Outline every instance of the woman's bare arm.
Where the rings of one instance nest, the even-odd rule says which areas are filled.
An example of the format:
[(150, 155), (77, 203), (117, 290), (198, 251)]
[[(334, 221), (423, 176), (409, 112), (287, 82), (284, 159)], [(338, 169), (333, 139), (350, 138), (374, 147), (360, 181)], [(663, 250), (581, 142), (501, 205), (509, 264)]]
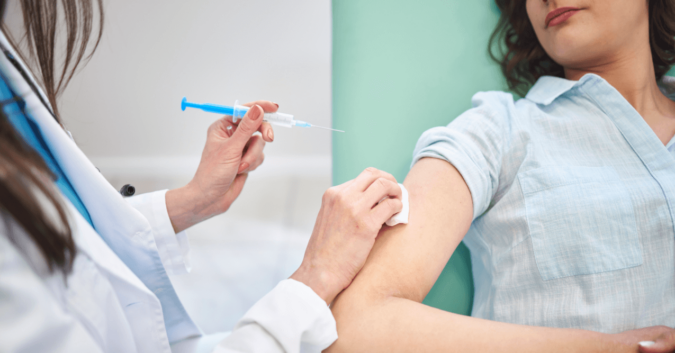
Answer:
[(383, 229), (363, 269), (350, 286), (335, 301), (332, 308), (338, 324), (338, 340), (329, 348), (329, 352), (409, 352), (413, 351), (478, 352), (637, 352), (637, 344), (616, 344), (611, 336), (589, 331), (535, 327), (503, 323), (458, 315), (420, 304), (435, 282), (453, 252), (471, 226), (473, 209), (470, 191), (460, 174), (451, 164), (438, 159), (426, 158), (415, 164), (404, 183), (409, 192), (410, 208), (409, 224)]

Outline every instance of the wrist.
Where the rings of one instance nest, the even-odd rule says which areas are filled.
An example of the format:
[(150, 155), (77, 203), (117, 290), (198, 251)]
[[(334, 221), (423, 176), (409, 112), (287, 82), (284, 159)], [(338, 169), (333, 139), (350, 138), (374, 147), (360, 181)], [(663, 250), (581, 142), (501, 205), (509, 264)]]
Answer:
[(611, 334), (596, 332), (592, 332), (589, 334), (593, 335), (599, 344), (596, 351), (599, 352), (633, 352), (637, 343), (630, 340), (625, 340), (618, 334)]
[(204, 215), (206, 207), (200, 204), (200, 199), (197, 194), (189, 184), (179, 188), (167, 191), (166, 196), (166, 203), (168, 214), (175, 232), (178, 233), (210, 217)]
[(311, 288), (321, 299), (325, 301), (327, 305), (330, 305), (339, 292), (336, 285), (332, 275), (328, 272), (307, 264), (304, 263), (289, 277), (304, 284)]

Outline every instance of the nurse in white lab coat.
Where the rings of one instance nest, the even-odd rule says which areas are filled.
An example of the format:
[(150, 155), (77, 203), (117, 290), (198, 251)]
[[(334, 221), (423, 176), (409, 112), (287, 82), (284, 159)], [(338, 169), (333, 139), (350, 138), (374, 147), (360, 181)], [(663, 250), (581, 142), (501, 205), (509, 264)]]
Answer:
[[(277, 107), (271, 102), (256, 102), (238, 127), (224, 118), (211, 126), (200, 165), (193, 180), (184, 188), (168, 191), (160, 191), (124, 199), (98, 172), (59, 123), (49, 96), (44, 93), (4, 34), (0, 35), (0, 74), (4, 91), (2, 119), (15, 122), (21, 119), (30, 126), (81, 202), (65, 197), (44, 174), (39, 179), (62, 204), (76, 249), (71, 268), (65, 272), (53, 267), (21, 223), (12, 217), (12, 204), (6, 194), (0, 195), (0, 352), (171, 352), (171, 345), (203, 335), (182, 305), (172, 286), (169, 275), (187, 272), (188, 244), (184, 230), (196, 223), (226, 210), (242, 189), (247, 173), (262, 163), (263, 139), (273, 140), (271, 127), (262, 124), (262, 111), (275, 111)], [(230, 334), (212, 349), (217, 352), (279, 352), (320, 351), (337, 339), (336, 324), (327, 305), (350, 283), (365, 261), (383, 222), (401, 209), (401, 190), (391, 175), (369, 168), (356, 179), (327, 191), (302, 265), (289, 279), (285, 280), (250, 309)], [(59, 227), (55, 205), (26, 180), (40, 202), (44, 215), (36, 214)], [(10, 163), (0, 163), (0, 185), (11, 178), (25, 180)], [(11, 131), (1, 131), (0, 140), (9, 134), (21, 135)], [(260, 130), (264, 138), (252, 134)]]

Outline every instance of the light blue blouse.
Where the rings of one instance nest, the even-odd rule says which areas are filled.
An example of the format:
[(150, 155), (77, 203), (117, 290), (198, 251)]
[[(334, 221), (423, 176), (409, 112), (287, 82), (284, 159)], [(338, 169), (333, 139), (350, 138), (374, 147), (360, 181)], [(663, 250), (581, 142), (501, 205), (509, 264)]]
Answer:
[[(464, 240), (471, 252), (475, 289), (472, 316), (505, 322), (554, 327), (579, 328), (611, 333), (653, 325), (675, 326), (675, 138), (665, 146), (637, 112), (616, 89), (599, 76), (588, 74), (576, 82), (554, 77), (541, 77), (524, 99), (514, 102), (511, 95), (501, 92), (480, 92), (472, 98), (473, 107), (446, 126), (433, 128), (422, 134), (415, 149), (413, 163), (426, 156), (447, 160), (458, 169), (472, 193), (475, 220)], [(661, 87), (667, 95), (675, 91), (673, 80), (666, 77)]]

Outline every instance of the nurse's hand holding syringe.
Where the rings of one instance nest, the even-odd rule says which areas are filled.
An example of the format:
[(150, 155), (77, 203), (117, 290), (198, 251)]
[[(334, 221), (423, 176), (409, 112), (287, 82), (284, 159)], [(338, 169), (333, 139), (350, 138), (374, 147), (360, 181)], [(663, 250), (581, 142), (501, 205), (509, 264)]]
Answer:
[(244, 105), (248, 111), (234, 123), (232, 116), (225, 116), (212, 123), (208, 129), (206, 142), (198, 168), (192, 180), (183, 187), (167, 191), (165, 198), (168, 213), (174, 229), (177, 233), (190, 227), (195, 224), (227, 211), (243, 189), (248, 173), (256, 169), (264, 160), (263, 150), (266, 142), (274, 141), (274, 133), (272, 127), (262, 119), (265, 113), (275, 113), (278, 108), (277, 104), (267, 101), (258, 101)]

